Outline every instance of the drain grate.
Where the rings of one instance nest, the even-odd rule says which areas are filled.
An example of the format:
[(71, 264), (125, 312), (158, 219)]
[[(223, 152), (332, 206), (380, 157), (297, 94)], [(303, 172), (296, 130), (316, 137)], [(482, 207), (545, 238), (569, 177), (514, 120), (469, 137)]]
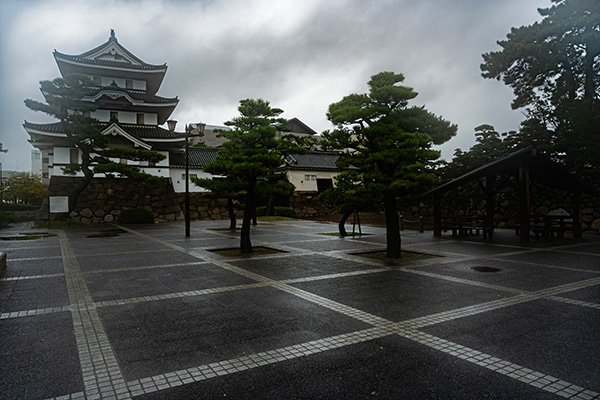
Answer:
[(493, 272), (497, 272), (501, 271), (501, 269), (492, 267), (484, 266), (474, 266), (476, 267), (471, 267), (472, 270), (479, 272), (484, 272), (488, 273)]

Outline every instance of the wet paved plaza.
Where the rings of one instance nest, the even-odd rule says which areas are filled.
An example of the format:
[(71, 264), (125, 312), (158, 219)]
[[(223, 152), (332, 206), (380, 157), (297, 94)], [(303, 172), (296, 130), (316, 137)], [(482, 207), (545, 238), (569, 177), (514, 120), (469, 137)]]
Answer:
[[(223, 230), (228, 221), (192, 222), (191, 238), (185, 238), (183, 223), (126, 227), (116, 236), (97, 234), (115, 227), (48, 231), (55, 235), (33, 240), (0, 241), (0, 250), (8, 254), (8, 267), (0, 277), (0, 399), (217, 399), (517, 399), (600, 398), (600, 238), (585, 236), (583, 240), (536, 242), (521, 247), (512, 231), (499, 231), (492, 242), (432, 237), (431, 232), (403, 231), (403, 250), (432, 254), (438, 257), (392, 265), (355, 254), (384, 248), (385, 228), (362, 227), (369, 235), (346, 239), (321, 234), (335, 232), (337, 224), (295, 221), (261, 223), (252, 229), (252, 245), (278, 249), (280, 253), (226, 258), (209, 250), (237, 247), (240, 233)], [(16, 232), (1, 231), (6, 236)]]

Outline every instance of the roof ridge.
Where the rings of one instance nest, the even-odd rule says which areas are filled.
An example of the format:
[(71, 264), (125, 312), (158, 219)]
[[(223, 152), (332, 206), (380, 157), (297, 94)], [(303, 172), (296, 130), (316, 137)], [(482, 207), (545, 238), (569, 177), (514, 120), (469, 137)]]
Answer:
[[(105, 63), (109, 65), (113, 63), (123, 64), (141, 69), (166, 68), (166, 63), (161, 65), (151, 64), (145, 62), (135, 55), (122, 45), (118, 41), (115, 34), (114, 29), (111, 29), (111, 35), (107, 41), (92, 49), (77, 55), (71, 55), (59, 52), (55, 48), (54, 52), (55, 56), (57, 55), (75, 60), (98, 63)], [(133, 61), (109, 60), (94, 58), (91, 56), (100, 56), (100, 52), (105, 49), (107, 49), (112, 45), (116, 46), (120, 52), (121, 52)], [(117, 53), (116, 49), (111, 49), (110, 53)]]

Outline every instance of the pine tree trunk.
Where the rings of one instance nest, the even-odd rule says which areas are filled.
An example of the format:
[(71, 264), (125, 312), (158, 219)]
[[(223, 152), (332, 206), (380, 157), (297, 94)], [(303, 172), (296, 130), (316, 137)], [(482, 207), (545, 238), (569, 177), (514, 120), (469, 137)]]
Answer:
[(241, 232), (240, 249), (242, 254), (250, 254), (253, 252), (251, 243), (250, 238), (250, 228), (254, 211), (255, 192), (254, 194), (256, 181), (250, 182), (247, 190), (245, 207), (244, 211), (242, 227)]
[(346, 211), (343, 215), (341, 219), (338, 224), (338, 228), (340, 236), (343, 237), (349, 236), (348, 235), (345, 229), (345, 224), (350, 215), (354, 212), (352, 211)]
[(274, 208), (274, 203), (275, 195), (270, 193), (266, 209), (266, 215), (271, 216), (275, 214), (273, 212)]
[(395, 196), (392, 194), (385, 193), (383, 197), (385, 210), (386, 224), (386, 233), (387, 241), (386, 258), (401, 258), (401, 242), (399, 221)]
[(227, 204), (228, 212), (230, 220), (230, 224), (229, 229), (234, 230), (236, 227), (236, 217), (233, 204), (233, 200), (230, 196), (227, 199)]
[(254, 194), (254, 199), (253, 197), (254, 204), (253, 202), (252, 220), (252, 225), (257, 225), (256, 205), (257, 203), (256, 194)]

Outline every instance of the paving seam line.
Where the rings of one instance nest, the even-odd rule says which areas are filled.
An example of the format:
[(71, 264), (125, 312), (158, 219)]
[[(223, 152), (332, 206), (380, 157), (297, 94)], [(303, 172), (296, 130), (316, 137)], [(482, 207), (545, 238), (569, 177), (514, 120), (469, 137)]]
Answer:
[(42, 279), (46, 278), (63, 277), (65, 276), (64, 273), (58, 273), (56, 274), (34, 275), (24, 275), (13, 277), (0, 278), (0, 281), (18, 281), (25, 280)]
[(33, 261), (43, 260), (52, 259), (60, 259), (63, 257), (59, 256), (49, 256), (47, 257), (39, 257), (23, 258), (19, 258), (9, 260), (12, 262)]
[[(125, 382), (103, 326), (99, 315), (93, 302), (71, 246), (64, 232), (58, 232), (67, 285), (67, 289), (81, 369), (84, 387), (84, 393), (88, 398), (97, 395), (101, 398), (115, 396), (120, 387), (125, 387)], [(118, 394), (119, 399), (130, 399), (129, 392)], [(79, 308), (82, 304), (85, 308)]]
[(498, 255), (492, 256), (486, 258), (490, 259), (503, 262), (515, 263), (545, 268), (563, 270), (575, 272), (580, 272), (596, 274), (600, 274), (600, 270), (592, 270), (584, 269), (569, 267), (558, 266), (533, 262), (513, 260), (509, 260), (502, 258), (505, 255)]
[[(163, 252), (170, 251), (167, 249), (151, 249), (149, 250), (137, 250), (118, 252), (112, 252), (111, 250), (111, 254), (116, 255), (122, 255), (135, 254), (148, 253)], [(87, 254), (83, 254), (77, 255), (80, 257), (100, 257), (105, 256), (105, 253), (90, 254), (86, 253)]]
[(105, 269), (86, 271), (81, 272), (85, 275), (92, 274), (97, 274), (111, 272), (134, 271), (156, 269), (167, 268), (202, 265), (210, 263), (209, 261), (197, 261), (199, 262), (179, 263), (167, 264), (144, 266), (133, 267), (119, 268)]

